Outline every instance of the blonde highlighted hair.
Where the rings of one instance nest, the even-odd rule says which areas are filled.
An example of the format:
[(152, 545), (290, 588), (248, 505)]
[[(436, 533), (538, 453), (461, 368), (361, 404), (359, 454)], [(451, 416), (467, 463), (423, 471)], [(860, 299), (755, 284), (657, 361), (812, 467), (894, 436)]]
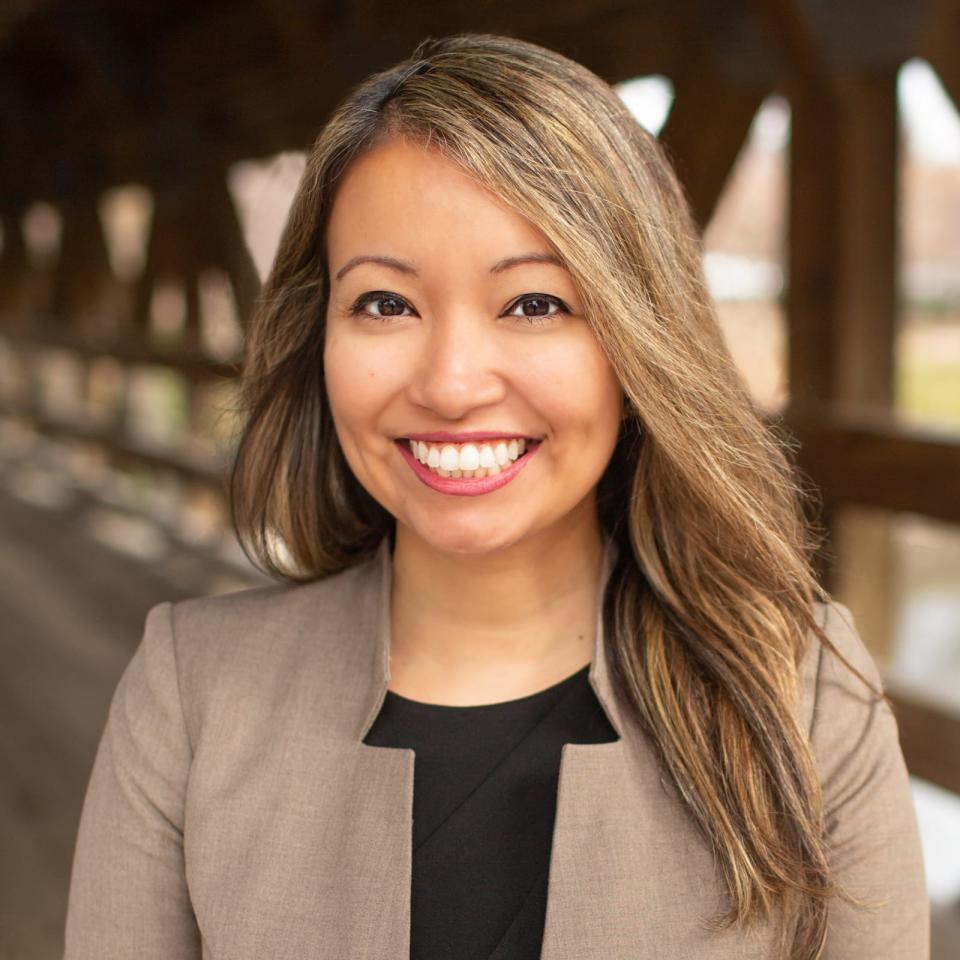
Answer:
[(611, 87), (584, 67), (555, 52), (518, 39), (484, 34), (425, 39), (408, 59), (363, 81), (338, 105), (313, 147), (273, 265), (249, 328), (241, 382), (242, 429), (231, 479), (232, 520), (247, 554), (278, 579), (321, 578), (369, 558), (385, 535), (393, 536), (394, 520), (355, 480), (338, 446), (323, 379), (324, 318), (329, 290), (324, 228), (339, 180), (351, 162), (384, 138), (398, 135), (437, 148), (542, 230), (573, 276), (587, 319), (623, 386), (627, 408), (615, 451), (598, 489), (600, 523), (621, 549), (603, 601), (615, 681), (714, 853), (729, 906), (713, 922), (743, 925), (778, 914), (790, 960), (813, 960), (823, 952), (828, 899), (849, 896), (834, 883), (825, 850), (823, 805), (811, 747), (796, 718), (797, 666), (811, 637), (833, 647), (815, 620), (813, 600), (829, 601), (810, 564), (823, 535), (804, 511), (813, 499), (789, 461), (790, 440), (763, 422), (727, 350), (705, 282), (698, 230), (663, 148), (630, 114)]

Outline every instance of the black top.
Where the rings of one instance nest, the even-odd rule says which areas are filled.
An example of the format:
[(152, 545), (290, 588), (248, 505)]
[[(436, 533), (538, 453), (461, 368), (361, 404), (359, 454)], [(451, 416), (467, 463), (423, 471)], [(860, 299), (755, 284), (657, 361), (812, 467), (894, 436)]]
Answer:
[(498, 703), (465, 707), (429, 704), (411, 700), (388, 690), (381, 710), (363, 742), (376, 746), (412, 748), (415, 752), (413, 814), (410, 958), (419, 960), (538, 960), (541, 951), (561, 749), (564, 743), (602, 743), (618, 739), (588, 681), (589, 664), (557, 684), (526, 697)]

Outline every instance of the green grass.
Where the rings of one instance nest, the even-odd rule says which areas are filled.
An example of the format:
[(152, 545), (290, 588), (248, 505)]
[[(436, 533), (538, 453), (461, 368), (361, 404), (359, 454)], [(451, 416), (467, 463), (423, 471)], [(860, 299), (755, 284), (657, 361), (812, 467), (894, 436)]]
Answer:
[(896, 404), (897, 410), (912, 420), (949, 427), (960, 428), (960, 362), (935, 363), (929, 360), (922, 362), (914, 360), (902, 363), (898, 366)]

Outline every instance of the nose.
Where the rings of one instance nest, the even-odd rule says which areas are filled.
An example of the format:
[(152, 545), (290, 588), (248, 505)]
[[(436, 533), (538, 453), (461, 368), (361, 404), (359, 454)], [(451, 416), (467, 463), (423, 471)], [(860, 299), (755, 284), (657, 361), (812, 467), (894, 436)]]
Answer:
[(461, 311), (438, 318), (426, 328), (423, 343), (408, 390), (411, 402), (428, 410), (436, 417), (452, 421), (465, 419), (474, 409), (497, 404), (503, 400), (507, 389), (503, 369), (504, 355), (497, 338), (493, 320), (473, 312)]

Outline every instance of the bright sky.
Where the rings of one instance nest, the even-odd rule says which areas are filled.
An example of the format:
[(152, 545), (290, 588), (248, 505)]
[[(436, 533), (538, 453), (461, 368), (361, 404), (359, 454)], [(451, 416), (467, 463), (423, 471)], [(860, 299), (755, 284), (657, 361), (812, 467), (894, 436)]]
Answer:
[(615, 89), (636, 119), (654, 135), (658, 135), (666, 119), (672, 104), (674, 96), (673, 85), (667, 77), (657, 74), (632, 79), (616, 85)]
[(926, 162), (940, 164), (960, 164), (960, 116), (955, 105), (941, 84), (935, 72), (926, 61), (914, 57), (902, 66), (898, 79), (898, 100), (909, 147)]
[[(933, 164), (960, 164), (960, 116), (955, 105), (941, 84), (935, 72), (926, 61), (914, 58), (903, 63), (898, 78), (898, 101), (908, 147), (918, 159)], [(632, 79), (616, 86), (617, 91), (638, 121), (655, 134), (659, 134), (672, 105), (674, 88), (668, 79), (660, 74)], [(784, 147), (789, 133), (789, 113), (785, 102), (780, 96), (771, 96), (765, 101), (751, 129), (753, 144), (762, 149), (774, 151)]]

